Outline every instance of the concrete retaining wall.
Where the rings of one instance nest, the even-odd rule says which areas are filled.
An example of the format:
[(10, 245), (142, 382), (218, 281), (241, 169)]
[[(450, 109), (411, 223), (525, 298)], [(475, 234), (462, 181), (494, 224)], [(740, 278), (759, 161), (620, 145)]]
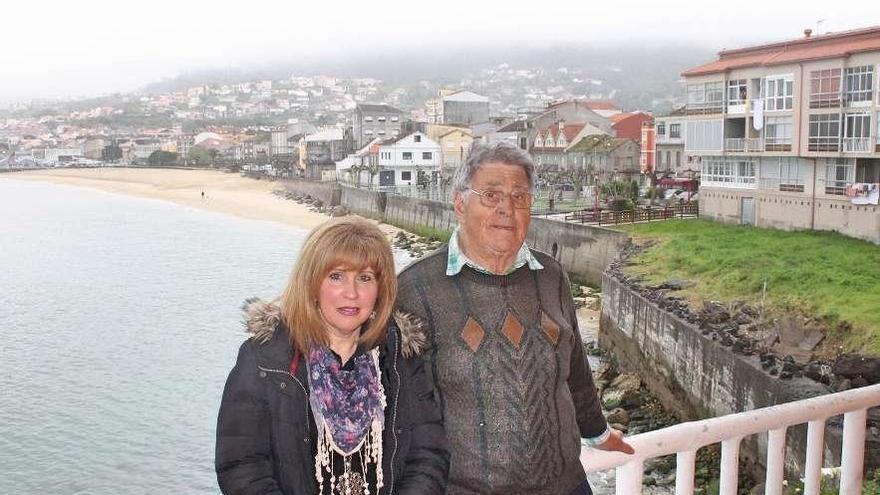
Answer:
[(369, 190), (342, 186), (341, 191), (341, 204), (348, 208), (353, 212), (359, 215), (384, 221), (387, 196), (383, 193)]
[[(698, 327), (661, 308), (607, 273), (602, 278), (602, 303), (599, 339), (600, 347), (613, 352), (624, 369), (638, 373), (648, 388), (668, 409), (678, 412), (687, 420), (723, 415), (770, 406), (827, 393), (825, 386), (804, 378), (782, 380), (765, 373), (757, 356), (743, 356), (702, 334)], [(802, 473), (806, 443), (806, 428), (802, 426), (788, 429), (786, 461), (789, 473)], [(767, 434), (746, 438), (742, 445), (744, 457), (763, 467), (766, 457)], [(832, 426), (827, 429), (825, 438), (831, 449), (826, 448), (825, 461), (840, 464), (840, 429)]]
[(385, 211), (385, 220), (389, 223), (404, 226), (418, 225), (445, 232), (452, 232), (457, 224), (452, 204), (397, 195), (388, 195)]
[(552, 256), (559, 261), (573, 279), (596, 286), (601, 284), (603, 272), (610, 262), (617, 258), (623, 248), (629, 242), (629, 236), (625, 233), (600, 227), (570, 223), (533, 216), (528, 237), (529, 245)]
[(325, 206), (335, 206), (340, 204), (342, 191), (339, 185), (334, 182), (324, 182), (310, 181), (299, 179), (284, 179), (279, 181), (287, 191), (297, 194), (310, 196), (321, 200)]

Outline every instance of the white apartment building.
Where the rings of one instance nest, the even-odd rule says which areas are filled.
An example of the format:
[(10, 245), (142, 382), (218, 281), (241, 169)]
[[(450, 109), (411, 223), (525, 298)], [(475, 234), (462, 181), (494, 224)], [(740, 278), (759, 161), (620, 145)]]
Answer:
[(720, 52), (718, 60), (684, 71), (687, 94), (683, 135), (688, 164), (701, 169), (701, 215), (718, 220), (776, 228), (831, 230), (880, 244), (880, 208), (877, 194), (880, 187), (880, 97), (877, 78), (880, 71), (880, 26), (813, 37), (808, 29), (804, 38)]
[(415, 132), (404, 136), (383, 142), (378, 146), (378, 156), (379, 174), (373, 179), (377, 186), (385, 187), (417, 184), (419, 175), (423, 173), (426, 179), (435, 181), (439, 179), (441, 164), (441, 146), (435, 141), (430, 139), (423, 132)]

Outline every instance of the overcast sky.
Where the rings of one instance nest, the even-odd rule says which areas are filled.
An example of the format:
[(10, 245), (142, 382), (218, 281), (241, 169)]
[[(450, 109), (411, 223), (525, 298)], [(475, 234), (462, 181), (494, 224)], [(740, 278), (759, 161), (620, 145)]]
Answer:
[(0, 103), (39, 97), (90, 96), (113, 91), (127, 91), (182, 72), (204, 68), (245, 67), (304, 57), (330, 57), (346, 51), (412, 50), (414, 45), (427, 47), (462, 46), (478, 49), (482, 45), (538, 45), (556, 42), (617, 45), (635, 41), (684, 42), (715, 50), (798, 37), (806, 27), (825, 32), (880, 25), (880, 9), (876, 0), (849, 0), (842, 2), (791, 0), (760, 1), (680, 0), (641, 1), (623, 0), (441, 0), (436, 2), (411, 0), (311, 0), (247, 1), (155, 0), (136, 2), (125, 0), (83, 0), (67, 2), (29, 0), (6, 2), (0, 12)]

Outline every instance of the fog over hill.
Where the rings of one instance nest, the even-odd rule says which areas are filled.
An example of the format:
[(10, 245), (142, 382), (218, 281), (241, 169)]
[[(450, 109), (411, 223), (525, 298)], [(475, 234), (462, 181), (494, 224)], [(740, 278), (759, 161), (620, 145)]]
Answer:
[(246, 67), (194, 70), (176, 77), (147, 85), (144, 90), (150, 93), (173, 91), (200, 84), (227, 84), (259, 79), (282, 80), (293, 75), (305, 76), (323, 74), (344, 78), (365, 77), (380, 79), (389, 84), (408, 86), (426, 80), (437, 85), (460, 85), (463, 79), (479, 84), (481, 72), (504, 63), (515, 69), (542, 69), (549, 72), (562, 68), (579, 72), (580, 78), (603, 82), (600, 88), (585, 82), (582, 89), (584, 94), (604, 91), (620, 105), (628, 109), (664, 111), (672, 107), (671, 97), (681, 98), (680, 73), (686, 68), (711, 60), (716, 52), (708, 47), (662, 44), (633, 44), (622, 46), (607, 47), (574, 45), (557, 45), (542, 47), (465, 47), (440, 50), (404, 49), (395, 53), (381, 52), (356, 55), (339, 54), (333, 57), (283, 60)]

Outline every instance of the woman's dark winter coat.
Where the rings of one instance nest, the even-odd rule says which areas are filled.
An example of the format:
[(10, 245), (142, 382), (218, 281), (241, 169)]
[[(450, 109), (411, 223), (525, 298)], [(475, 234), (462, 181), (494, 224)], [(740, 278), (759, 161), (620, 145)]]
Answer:
[[(215, 466), (221, 491), (227, 495), (313, 495), (319, 493), (315, 478), (316, 428), (309, 404), (306, 365), (300, 364), (294, 375), (290, 373), (293, 351), (277, 307), (250, 299), (245, 307), (247, 328), (252, 335), (240, 348), (237, 361), (227, 380), (218, 419)], [(420, 355), (425, 345), (424, 333), (404, 315), (398, 314), (389, 326), (388, 337), (380, 349), (380, 366), (386, 401), (382, 464), (384, 473), (383, 495), (444, 494), (449, 461), (440, 412)]]

